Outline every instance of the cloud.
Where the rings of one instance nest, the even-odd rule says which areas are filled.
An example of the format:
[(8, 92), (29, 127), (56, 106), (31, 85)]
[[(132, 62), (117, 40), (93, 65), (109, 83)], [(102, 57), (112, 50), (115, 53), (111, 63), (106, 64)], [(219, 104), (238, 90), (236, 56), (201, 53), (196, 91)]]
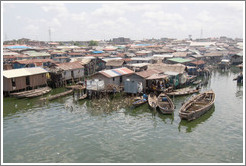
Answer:
[(226, 4), (227, 9), (233, 10), (238, 12), (242, 12), (244, 10), (245, 6), (245, 2), (236, 2), (232, 3)]
[(86, 18), (86, 13), (84, 12), (82, 12), (77, 14), (73, 13), (69, 15), (71, 16), (69, 16), (72, 20), (77, 21), (84, 21)]
[[(74, 40), (107, 39), (119, 36), (129, 37), (135, 39), (141, 39), (149, 37), (159, 37), (159, 38), (167, 36), (172, 37), (187, 37), (188, 34), (192, 34), (194, 38), (200, 36), (201, 28), (203, 28), (204, 34), (218, 34), (223, 31), (229, 34), (230, 30), (233, 34), (239, 30), (238, 34), (242, 34), (240, 26), (243, 26), (243, 7), (236, 3), (210, 4), (206, 5), (202, 4), (188, 4), (152, 3), (99, 3), (95, 6), (92, 4), (73, 3), (75, 4), (59, 3), (44, 3), (34, 4), (38, 11), (30, 14), (30, 6), (28, 5), (29, 8), (25, 8), (25, 5), (19, 6), (15, 4), (16, 9), (11, 10), (8, 6), (8, 12), (4, 13), (5, 24), (9, 24), (3, 27), (7, 30), (10, 29), (4, 27), (14, 27), (20, 25), (23, 29), (19, 28), (18, 32), (24, 36), (27, 34), (37, 32), (47, 40), (49, 26), (52, 30), (52, 39), (55, 40), (59, 38), (59, 40)], [(69, 32), (69, 35), (59, 35)], [(75, 9), (72, 5), (76, 5)]]
[(68, 11), (65, 5), (66, 4), (60, 3), (43, 3), (45, 4), (40, 4), (41, 9), (45, 12), (55, 12), (60, 14), (67, 13)]
[(198, 15), (196, 17), (197, 20), (204, 22), (209, 22), (211, 23), (217, 20), (214, 18), (217, 17), (211, 14), (207, 11), (203, 10), (202, 12), (198, 13)]
[(126, 12), (123, 10), (121, 10), (121, 8), (120, 4), (103, 4), (101, 8), (99, 8), (92, 12), (92, 15), (95, 16), (108, 16), (110, 17), (115, 16), (122, 15)]
[(39, 30), (39, 26), (31, 24), (27, 25), (24, 29), (26, 34), (30, 35), (37, 34), (37, 33)]

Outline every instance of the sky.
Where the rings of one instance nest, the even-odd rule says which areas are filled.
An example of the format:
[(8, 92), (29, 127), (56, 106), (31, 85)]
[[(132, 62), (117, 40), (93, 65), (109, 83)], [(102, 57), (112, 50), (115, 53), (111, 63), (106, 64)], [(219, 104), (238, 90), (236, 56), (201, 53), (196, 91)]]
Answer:
[(3, 41), (8, 40), (26, 38), (33, 40), (48, 41), (51, 37), (51, 41), (73, 41), (102, 40), (107, 40), (119, 37), (126, 37), (134, 40), (151, 39), (149, 38), (159, 39), (164, 37), (182, 39), (187, 38), (191, 34), (193, 39), (203, 37), (216, 37), (225, 36), (233, 38), (244, 38), (244, 22), (245, 2), (232, 2), (226, 3), (222, 1), (217, 3), (207, 2), (189, 2), (191, 3), (177, 2), (173, 3), (151, 2), (132, 3), (119, 1), (115, 3), (111, 2), (90, 2), (84, 3), (76, 1), (74, 3), (68, 2), (44, 2), (35, 3), (31, 1), (25, 3), (15, 2), (16, 3), (2, 2), (2, 31)]

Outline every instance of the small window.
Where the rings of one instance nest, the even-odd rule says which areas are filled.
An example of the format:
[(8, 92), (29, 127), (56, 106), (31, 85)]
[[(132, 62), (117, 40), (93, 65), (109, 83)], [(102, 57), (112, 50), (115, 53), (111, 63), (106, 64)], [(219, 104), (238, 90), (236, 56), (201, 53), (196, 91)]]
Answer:
[(13, 88), (14, 86), (15, 88), (16, 84), (15, 79), (13, 77), (11, 80)]
[(66, 71), (65, 70), (64, 75), (66, 75)]
[(26, 76), (26, 85), (30, 85), (30, 77), (28, 76)]
[(122, 83), (122, 76), (120, 76), (120, 83)]
[(115, 81), (115, 78), (113, 76), (113, 81)]

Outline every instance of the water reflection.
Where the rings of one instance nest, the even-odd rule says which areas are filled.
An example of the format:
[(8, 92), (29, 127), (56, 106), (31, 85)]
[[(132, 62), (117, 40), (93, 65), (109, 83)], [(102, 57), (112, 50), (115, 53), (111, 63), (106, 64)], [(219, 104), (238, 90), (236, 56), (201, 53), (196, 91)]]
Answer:
[(209, 111), (199, 118), (195, 120), (189, 122), (185, 120), (181, 120), (178, 127), (179, 132), (181, 131), (181, 127), (185, 127), (186, 128), (186, 132), (188, 133), (193, 131), (198, 125), (203, 123), (209, 119), (212, 115), (215, 110), (215, 106), (213, 106)]
[(169, 122), (171, 123), (169, 124), (173, 124), (174, 118), (174, 114), (170, 115), (164, 115), (159, 113), (157, 116), (166, 124)]
[(31, 109), (35, 107), (40, 107), (40, 104), (37, 99), (33, 98), (34, 99), (25, 99), (27, 98), (20, 99), (12, 97), (7, 97), (9, 98), (4, 98), (4, 103), (6, 103), (7, 104), (3, 104), (3, 117), (10, 116), (19, 112), (20, 113), (21, 113), (33, 110)]

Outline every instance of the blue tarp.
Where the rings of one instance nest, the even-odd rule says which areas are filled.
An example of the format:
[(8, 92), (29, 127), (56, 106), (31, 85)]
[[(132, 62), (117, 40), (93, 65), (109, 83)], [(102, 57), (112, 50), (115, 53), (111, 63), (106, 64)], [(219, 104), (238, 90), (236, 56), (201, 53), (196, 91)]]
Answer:
[(152, 44), (135, 44), (138, 46), (150, 46)]
[(5, 48), (12, 49), (25, 49), (30, 48), (32, 47), (22, 46), (9, 46)]
[(92, 53), (97, 54), (103, 53), (105, 51), (92, 51)]

